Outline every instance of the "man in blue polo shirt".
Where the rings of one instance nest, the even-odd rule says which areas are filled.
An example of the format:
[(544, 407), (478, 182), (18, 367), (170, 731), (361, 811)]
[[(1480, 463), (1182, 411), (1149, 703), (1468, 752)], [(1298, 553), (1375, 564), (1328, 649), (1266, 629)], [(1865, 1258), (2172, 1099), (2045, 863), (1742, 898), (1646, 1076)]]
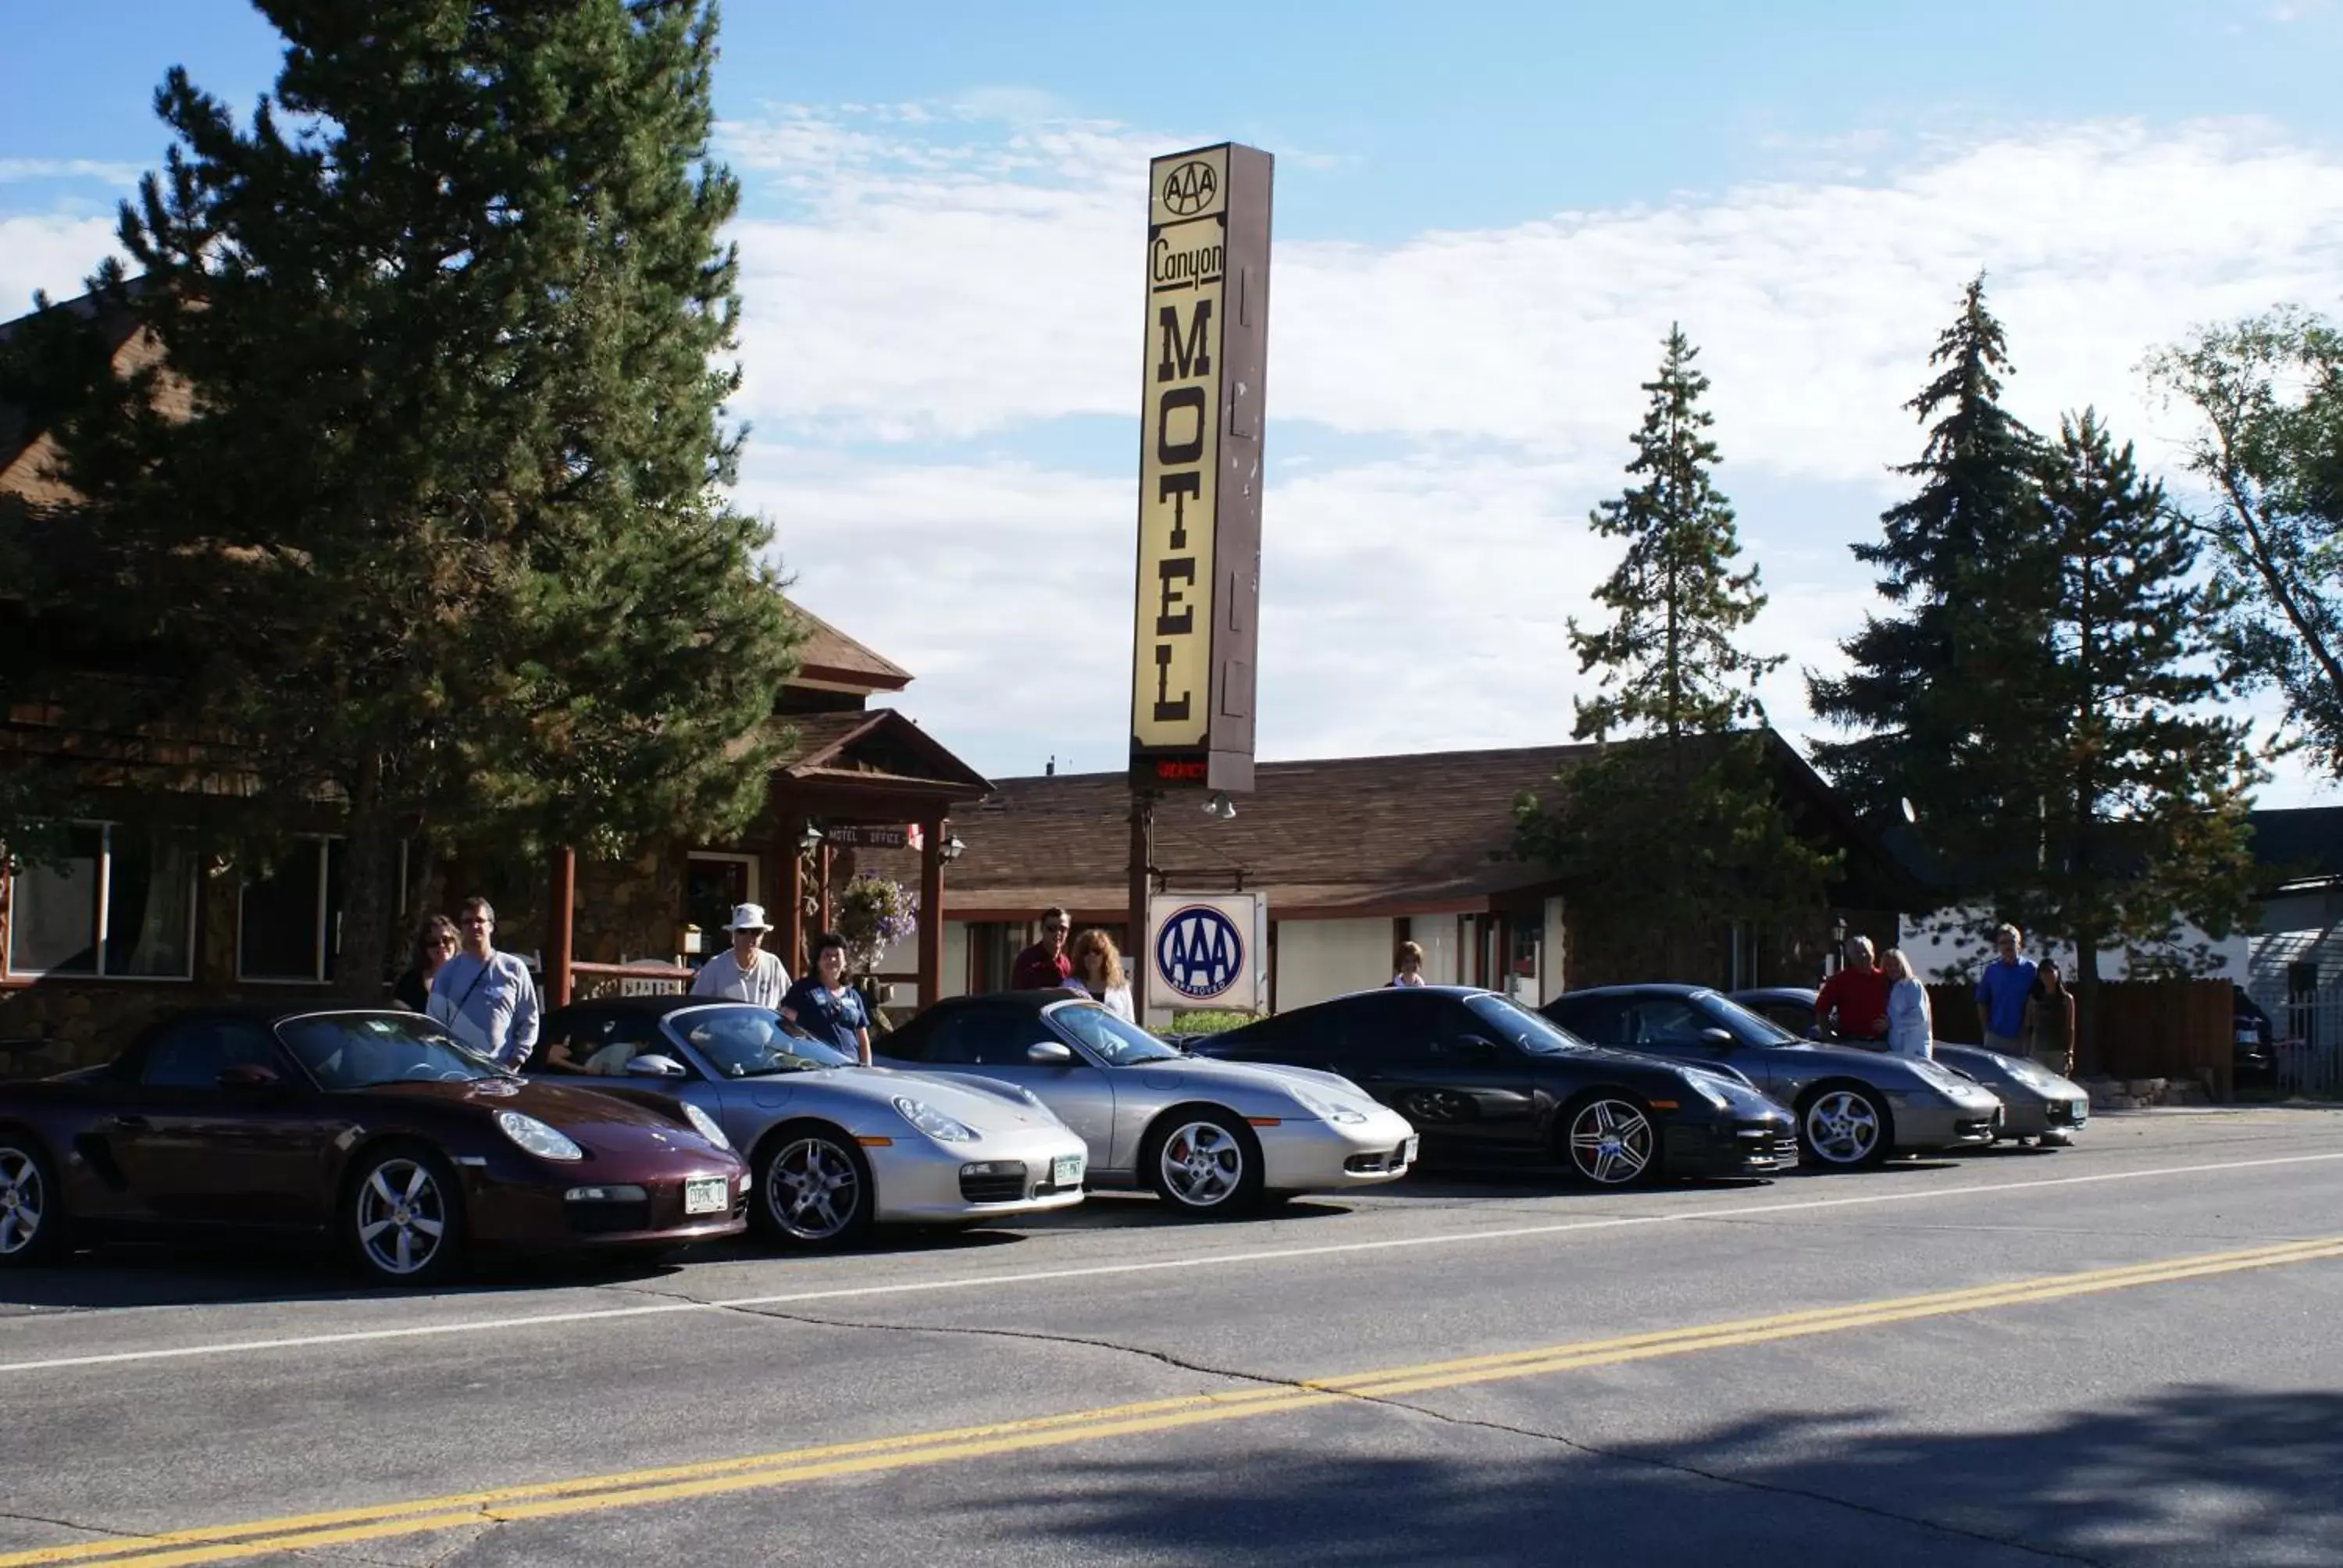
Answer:
[(1996, 935), (1997, 958), (1982, 971), (1976, 989), (1976, 999), (1986, 1050), (2030, 1060), (2028, 1013), (2036, 965), (2018, 956), (2022, 934), (2014, 925), (2003, 925)]

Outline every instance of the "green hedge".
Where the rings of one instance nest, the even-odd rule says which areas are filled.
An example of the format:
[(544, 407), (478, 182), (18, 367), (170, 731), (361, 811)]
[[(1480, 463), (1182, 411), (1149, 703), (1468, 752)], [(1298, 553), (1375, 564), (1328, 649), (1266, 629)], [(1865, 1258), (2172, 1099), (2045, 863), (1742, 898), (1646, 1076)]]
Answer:
[(1223, 1010), (1199, 1010), (1173, 1013), (1171, 1033), (1184, 1035), (1197, 1035), (1217, 1033), (1252, 1021), (1251, 1015), (1238, 1011)]

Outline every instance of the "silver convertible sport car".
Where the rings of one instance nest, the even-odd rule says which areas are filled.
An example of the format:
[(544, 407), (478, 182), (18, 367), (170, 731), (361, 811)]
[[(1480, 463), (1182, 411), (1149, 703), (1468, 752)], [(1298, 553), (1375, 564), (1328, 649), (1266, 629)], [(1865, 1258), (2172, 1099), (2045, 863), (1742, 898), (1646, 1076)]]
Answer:
[(1088, 1161), (1084, 1141), (1032, 1097), (1011, 1085), (898, 1073), (862, 1066), (828, 1047), (790, 1035), (769, 1009), (664, 995), (574, 1003), (548, 1016), (529, 1076), (664, 1093), (711, 1117), (750, 1165), (753, 1185), (748, 1217), (768, 1240), (809, 1248), (848, 1245), (885, 1223), (964, 1224), (1069, 1207), (1081, 1201)]
[(1394, 1180), (1414, 1161), (1418, 1142), (1411, 1124), (1342, 1076), (1302, 1069), (1217, 1061), (1190, 1057), (1075, 992), (1038, 990), (948, 1000), (930, 1008), (875, 1045), (889, 1063), (928, 1074), (967, 1075), (1004, 1081), (1030, 1090), (1083, 1137), (1089, 1149), (1092, 1186), (1150, 1189), (1189, 1215), (1223, 1215), (1292, 1192), (1341, 1190)]

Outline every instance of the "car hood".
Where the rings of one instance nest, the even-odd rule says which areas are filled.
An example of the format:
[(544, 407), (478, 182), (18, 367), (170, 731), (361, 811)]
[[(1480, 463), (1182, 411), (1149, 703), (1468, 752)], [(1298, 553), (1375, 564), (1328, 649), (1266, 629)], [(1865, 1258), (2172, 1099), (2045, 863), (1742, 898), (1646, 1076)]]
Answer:
[(818, 1075), (818, 1081), (825, 1086), (869, 1098), (891, 1111), (891, 1101), (898, 1096), (912, 1097), (979, 1131), (1003, 1131), (1017, 1128), (1060, 1128), (1065, 1124), (1051, 1112), (1029, 1103), (1018, 1087), (1004, 1081), (886, 1068), (847, 1067)]
[(486, 1121), (508, 1109), (547, 1123), (591, 1151), (614, 1154), (653, 1154), (665, 1151), (702, 1160), (719, 1151), (675, 1117), (617, 1094), (531, 1080), (492, 1079), (461, 1082), (415, 1081), (381, 1085), (355, 1092), (352, 1097), (408, 1106), (422, 1102), (458, 1112), (470, 1111)]
[(1164, 1087), (1191, 1084), (1228, 1092), (1253, 1091), (1265, 1094), (1287, 1095), (1296, 1088), (1312, 1087), (1347, 1092), (1371, 1103), (1363, 1090), (1340, 1074), (1282, 1064), (1232, 1061), (1197, 1056), (1183, 1056), (1176, 1059), (1118, 1069), (1118, 1072), (1151, 1079), (1161, 1078)]

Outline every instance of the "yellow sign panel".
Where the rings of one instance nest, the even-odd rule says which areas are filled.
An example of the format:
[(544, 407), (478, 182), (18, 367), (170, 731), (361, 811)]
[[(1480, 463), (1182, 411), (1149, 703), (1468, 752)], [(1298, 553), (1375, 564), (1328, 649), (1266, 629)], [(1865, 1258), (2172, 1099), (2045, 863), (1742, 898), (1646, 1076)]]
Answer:
[(1202, 746), (1210, 730), (1214, 602), (1213, 537), (1220, 437), (1228, 219), (1228, 148), (1224, 146), (1154, 160), (1147, 266), (1146, 328), (1132, 731), (1135, 743), (1151, 749)]

